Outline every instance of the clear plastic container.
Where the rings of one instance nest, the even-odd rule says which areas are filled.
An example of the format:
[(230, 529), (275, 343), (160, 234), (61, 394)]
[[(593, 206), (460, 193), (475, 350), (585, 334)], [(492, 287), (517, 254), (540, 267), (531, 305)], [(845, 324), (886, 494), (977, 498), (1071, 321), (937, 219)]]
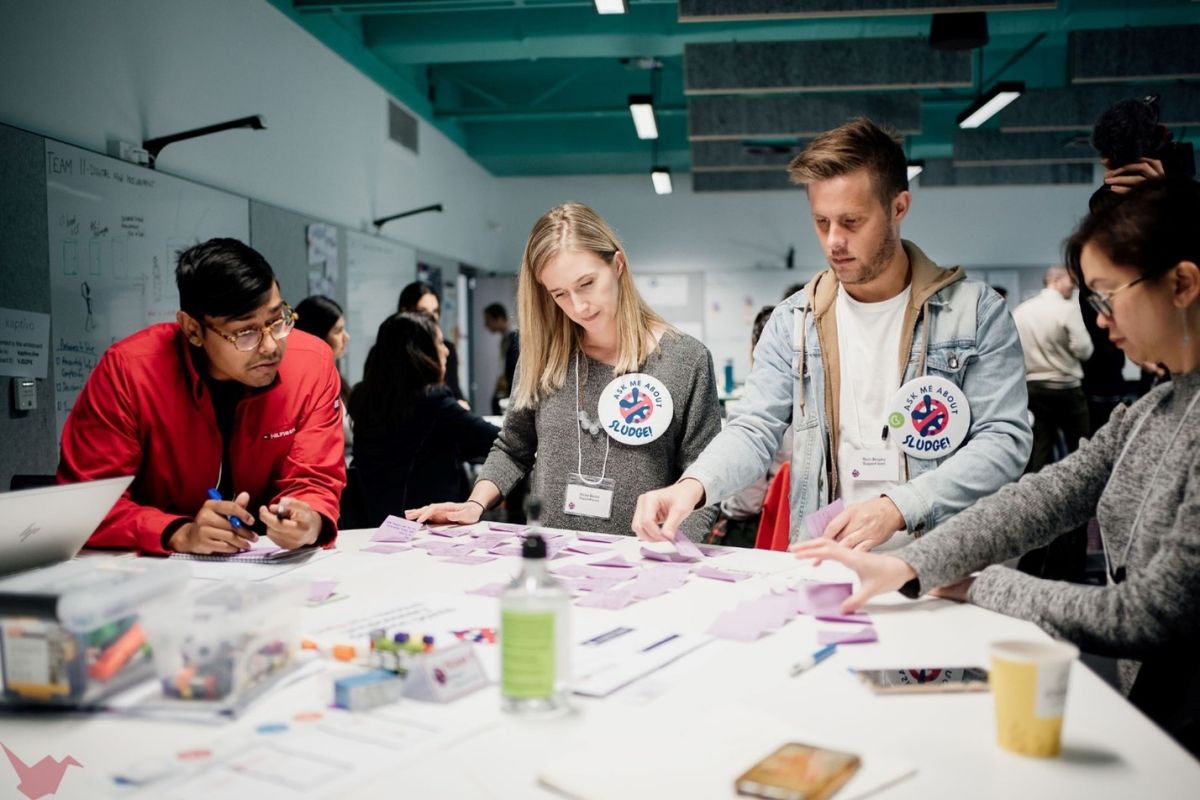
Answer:
[(142, 615), (151, 604), (182, 594), (191, 573), (186, 565), (150, 559), (96, 557), (70, 561), (0, 579), (0, 673), (4, 677), (0, 702), (10, 705), (86, 706), (136, 683), (154, 676)]
[(227, 707), (242, 703), (293, 665), (299, 648), (300, 615), (305, 588), (295, 583), (222, 582), (204, 590), (152, 606), (142, 620), (153, 649), (154, 668), (166, 699), (186, 701), (212, 701)]

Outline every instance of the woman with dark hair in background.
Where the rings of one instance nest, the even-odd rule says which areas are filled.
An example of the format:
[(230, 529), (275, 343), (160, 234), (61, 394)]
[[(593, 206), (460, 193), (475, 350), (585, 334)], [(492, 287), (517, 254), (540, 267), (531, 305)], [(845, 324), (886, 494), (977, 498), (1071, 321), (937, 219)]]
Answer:
[[(398, 312), (423, 312), (432, 316), (434, 320), (440, 322), (440, 301), (432, 286), (425, 281), (415, 281), (404, 287), (400, 294), (398, 304)], [(466, 401), (459, 382), (458, 369), (459, 362), (454, 342), (446, 341), (445, 345), (449, 354), (447, 360), (444, 381), (454, 398), (465, 408), (469, 410), (471, 405)]]
[(380, 325), (376, 340), (366, 361), (363, 380), (354, 387), (349, 406), (356, 438), (353, 464), (361, 483), (367, 526), (376, 527), (389, 515), (402, 516), (405, 509), (450, 497), (463, 498), (460, 461), (486, 456), (500, 430), (461, 407), (444, 384), (447, 350), (440, 328), (427, 312), (394, 314)]
[[(346, 328), (344, 312), (338, 303), (327, 297), (320, 295), (313, 295), (300, 302), (294, 310), (297, 316), (295, 328), (325, 341), (332, 349), (335, 362), (339, 361), (344, 355), (351, 336)], [(340, 395), (347, 456), (351, 453), (352, 435), (347, 408), (351, 388), (339, 368), (339, 377), (341, 382)]]

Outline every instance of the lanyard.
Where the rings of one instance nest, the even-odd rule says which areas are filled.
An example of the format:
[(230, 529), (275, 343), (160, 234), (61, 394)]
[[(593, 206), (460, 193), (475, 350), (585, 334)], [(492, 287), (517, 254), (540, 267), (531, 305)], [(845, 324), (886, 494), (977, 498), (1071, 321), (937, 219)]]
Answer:
[(581, 434), (582, 422), (580, 418), (580, 404), (581, 400), (579, 376), (579, 350), (575, 351), (575, 372), (577, 436), (577, 473), (583, 482), (591, 486), (598, 486), (604, 481), (611, 444), (611, 437), (605, 432), (606, 447), (601, 476), (593, 481), (585, 477), (582, 472), (582, 438)]
[[(1126, 576), (1126, 567), (1133, 544), (1139, 531), (1139, 526), (1149, 495), (1149, 491), (1155, 484), (1166, 460), (1165, 457), (1159, 459), (1140, 504), (1129, 532), (1129, 540), (1122, 555), (1121, 564), (1114, 570), (1107, 545), (1104, 549), (1104, 556), (1109, 575), (1115, 584), (1123, 582)], [(1111, 474), (1115, 475), (1129, 448), (1135, 440), (1143, 425), (1162, 403), (1161, 399), (1152, 410), (1142, 417), (1135, 426), (1115, 463)], [(1164, 455), (1170, 451), (1186, 423), (1187, 418), (1200, 398), (1199, 392), (1188, 405), (1167, 447), (1160, 452)]]

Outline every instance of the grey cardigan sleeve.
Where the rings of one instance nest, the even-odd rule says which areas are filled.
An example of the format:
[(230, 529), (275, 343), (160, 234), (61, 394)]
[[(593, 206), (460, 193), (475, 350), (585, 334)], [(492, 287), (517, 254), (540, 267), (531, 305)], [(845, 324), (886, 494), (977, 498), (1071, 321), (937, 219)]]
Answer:
[[(531, 408), (514, 409), (510, 407), (505, 416), (504, 423), (479, 474), (478, 480), (488, 480), (495, 484), (503, 495), (507, 495), (520, 480), (533, 468), (538, 446), (535, 410)], [(520, 362), (514, 380), (519, 378)]]
[(1131, 571), (1124, 582), (1093, 586), (1040, 579), (1000, 566), (987, 567), (977, 578), (968, 594), (971, 602), (1000, 613), (1032, 621), (1053, 635), (1072, 641), (1087, 652), (1143, 660), (1160, 652), (1166, 642), (1195, 641), (1200, 634), (1200, 593), (1195, 589), (1200, 567), (1200, 539), (1195, 532), (1196, 519), (1200, 519), (1200, 457), (1188, 465), (1187, 491), (1183, 502), (1176, 510), (1172, 527), (1161, 537), (1158, 547), (1146, 567)]
[[(690, 389), (683, 421), (684, 426), (678, 450), (679, 471), (686, 470), (700, 455), (707, 446), (721, 431), (719, 402), (717, 395), (715, 372), (711, 354), (706, 347), (692, 368)], [(712, 504), (692, 512), (682, 525), (683, 532), (693, 541), (701, 541), (710, 530), (716, 518), (717, 506)]]
[(1050, 542), (1062, 532), (1086, 523), (1094, 511), (1124, 437), (1127, 409), (1120, 406), (1092, 440), (1083, 442), (1077, 451), (1064, 459), (1001, 489), (997, 494), (982, 499), (931, 532), (892, 554), (907, 562), (918, 574), (917, 583), (905, 593), (916, 596), (934, 588), (952, 583), (983, 567), (1014, 557)]

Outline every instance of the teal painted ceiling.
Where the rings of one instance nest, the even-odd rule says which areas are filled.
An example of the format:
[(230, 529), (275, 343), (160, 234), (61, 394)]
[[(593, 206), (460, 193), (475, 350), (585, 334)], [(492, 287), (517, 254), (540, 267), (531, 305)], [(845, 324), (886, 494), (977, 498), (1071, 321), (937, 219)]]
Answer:
[[(628, 14), (598, 16), (590, 0), (270, 0), (275, 6), (416, 113), (451, 137), (492, 174), (502, 176), (632, 173), (648, 171), (655, 162), (681, 173), (691, 170), (688, 106), (697, 97), (685, 94), (684, 48), (693, 44), (875, 39), (893, 37), (927, 39), (932, 17), (929, 13), (747, 21), (680, 22), (677, 0), (628, 0)], [(911, 159), (951, 158), (957, 117), (980, 92), (999, 80), (1024, 81), (1029, 88), (1072, 87), (1068, 39), (1071, 31), (1200, 25), (1200, 2), (1185, 0), (1060, 0), (1053, 9), (988, 12), (990, 41), (971, 55), (971, 87), (921, 89), (921, 132), (906, 139)], [(656, 143), (637, 139), (626, 103), (628, 95), (654, 92), (660, 136)], [(1136, 85), (1168, 89), (1183, 82), (1177, 78), (1159, 82), (1152, 76)], [(1195, 140), (1196, 129), (1177, 131), (1184, 139)]]

